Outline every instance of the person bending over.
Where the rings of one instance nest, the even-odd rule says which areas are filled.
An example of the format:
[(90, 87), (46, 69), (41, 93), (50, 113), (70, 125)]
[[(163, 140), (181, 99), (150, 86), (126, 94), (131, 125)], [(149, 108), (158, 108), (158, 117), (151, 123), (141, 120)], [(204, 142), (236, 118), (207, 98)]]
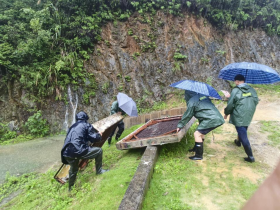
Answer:
[(102, 169), (102, 149), (98, 147), (90, 147), (89, 142), (93, 143), (101, 140), (102, 133), (98, 133), (96, 129), (89, 123), (87, 121), (89, 118), (85, 112), (81, 111), (76, 116), (76, 123), (72, 125), (69, 129), (61, 151), (61, 157), (63, 164), (70, 164), (69, 177), (69, 192), (74, 184), (79, 168), (78, 164), (80, 159), (95, 159), (96, 174), (103, 174), (109, 170)]
[(189, 91), (185, 91), (185, 99), (187, 103), (187, 110), (183, 115), (177, 126), (177, 132), (179, 132), (190, 120), (193, 116), (197, 118), (199, 122), (199, 125), (194, 133), (195, 142), (195, 146), (194, 148), (195, 152), (194, 156), (188, 157), (192, 160), (199, 160), (203, 159), (203, 140), (205, 135), (216, 128), (222, 125), (224, 121), (223, 117), (215, 106), (208, 97), (194, 92)]

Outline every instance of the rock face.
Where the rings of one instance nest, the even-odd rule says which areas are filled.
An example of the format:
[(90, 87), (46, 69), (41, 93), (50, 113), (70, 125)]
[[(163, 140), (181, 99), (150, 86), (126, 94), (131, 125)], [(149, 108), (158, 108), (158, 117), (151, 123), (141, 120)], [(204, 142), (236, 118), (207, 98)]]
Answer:
[(52, 131), (60, 131), (70, 126), (74, 120), (73, 115), (82, 110), (88, 113), (91, 122), (104, 118), (109, 114), (111, 104), (118, 92), (125, 92), (140, 104), (151, 104), (155, 101), (163, 100), (173, 89), (169, 85), (174, 82), (184, 79), (191, 79), (211, 83), (217, 90), (229, 88), (228, 83), (217, 78), (220, 70), (229, 63), (246, 61), (251, 62), (256, 62), (270, 66), (279, 72), (280, 66), (279, 37), (269, 37), (265, 32), (258, 30), (251, 31), (247, 30), (222, 32), (218, 31), (205, 20), (186, 14), (181, 17), (176, 17), (159, 12), (154, 17), (147, 15), (142, 16), (135, 14), (125, 22), (116, 22), (105, 25), (102, 32), (102, 40), (97, 44), (89, 61), (85, 62), (85, 67), (89, 73), (93, 73), (99, 86), (95, 97), (90, 98), (90, 104), (84, 104), (81, 99), (84, 92), (81, 88), (75, 91), (71, 87), (65, 88), (68, 95), (67, 101), (55, 101), (53, 97), (45, 99), (43, 103), (35, 103), (27, 96), (27, 92), (16, 81), (0, 87), (0, 121), (7, 121), (16, 120), (22, 124), (31, 114), (27, 110), (36, 107), (42, 110), (44, 116), (52, 126)]

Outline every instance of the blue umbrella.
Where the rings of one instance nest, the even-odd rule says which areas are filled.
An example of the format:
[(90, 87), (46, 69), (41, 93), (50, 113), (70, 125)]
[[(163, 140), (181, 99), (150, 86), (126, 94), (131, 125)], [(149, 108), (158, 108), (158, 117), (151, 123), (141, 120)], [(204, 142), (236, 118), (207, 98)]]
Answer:
[(202, 94), (203, 95), (208, 96), (219, 99), (222, 99), (215, 89), (211, 86), (205, 83), (200, 82), (191, 80), (182, 80), (180, 81), (172, 84), (169, 86), (173, 87), (186, 90), (191, 91)]
[(131, 98), (125, 94), (123, 93), (118, 93), (117, 98), (118, 104), (120, 109), (121, 109), (127, 114), (130, 116), (138, 116), (136, 103), (131, 99), (133, 98)]
[(227, 80), (234, 81), (234, 77), (238, 74), (242, 74), (245, 78), (245, 82), (247, 83), (254, 84), (271, 84), (280, 81), (280, 77), (278, 73), (274, 70), (268, 66), (256, 63), (242, 62), (240, 63), (233, 63), (228, 65), (221, 70), (218, 77)]

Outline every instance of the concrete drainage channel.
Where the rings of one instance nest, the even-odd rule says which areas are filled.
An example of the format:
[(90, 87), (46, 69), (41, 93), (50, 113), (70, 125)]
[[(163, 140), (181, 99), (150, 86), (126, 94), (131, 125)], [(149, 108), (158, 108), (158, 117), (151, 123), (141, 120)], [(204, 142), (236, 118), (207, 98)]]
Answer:
[(119, 207), (119, 210), (138, 210), (142, 209), (142, 204), (144, 200), (145, 195), (148, 189), (150, 181), (152, 177), (154, 166), (156, 162), (158, 155), (158, 148), (155, 146), (148, 146), (145, 151), (138, 166), (137, 170), (131, 182), (130, 183), (126, 192)]

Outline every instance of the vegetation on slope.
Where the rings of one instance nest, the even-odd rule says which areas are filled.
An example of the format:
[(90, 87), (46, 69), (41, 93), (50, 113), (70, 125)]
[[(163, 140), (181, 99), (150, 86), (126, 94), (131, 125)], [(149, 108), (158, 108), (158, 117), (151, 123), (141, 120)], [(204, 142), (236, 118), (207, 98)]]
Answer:
[(84, 67), (84, 62), (88, 59), (94, 48), (94, 44), (102, 39), (100, 33), (103, 25), (110, 21), (126, 21), (132, 13), (137, 12), (142, 15), (155, 15), (156, 11), (160, 10), (168, 14), (181, 16), (186, 11), (206, 18), (214, 25), (223, 30), (234, 30), (246, 28), (262, 28), (270, 34), (280, 34), (279, 18), (280, 14), (280, 0), (229, 0), (225, 1), (219, 0), (167, 0), (134, 0), (87, 0), (83, 1), (75, 0), (1, 0), (0, 17), (0, 67), (1, 83), (7, 85), (8, 89), (12, 89), (13, 81), (17, 80), (30, 94), (30, 98), (36, 101), (42, 101), (46, 96), (55, 95), (57, 99), (63, 99), (66, 87), (70, 84), (75, 87), (84, 87), (87, 97), (94, 97), (97, 86), (94, 76), (89, 74)]

